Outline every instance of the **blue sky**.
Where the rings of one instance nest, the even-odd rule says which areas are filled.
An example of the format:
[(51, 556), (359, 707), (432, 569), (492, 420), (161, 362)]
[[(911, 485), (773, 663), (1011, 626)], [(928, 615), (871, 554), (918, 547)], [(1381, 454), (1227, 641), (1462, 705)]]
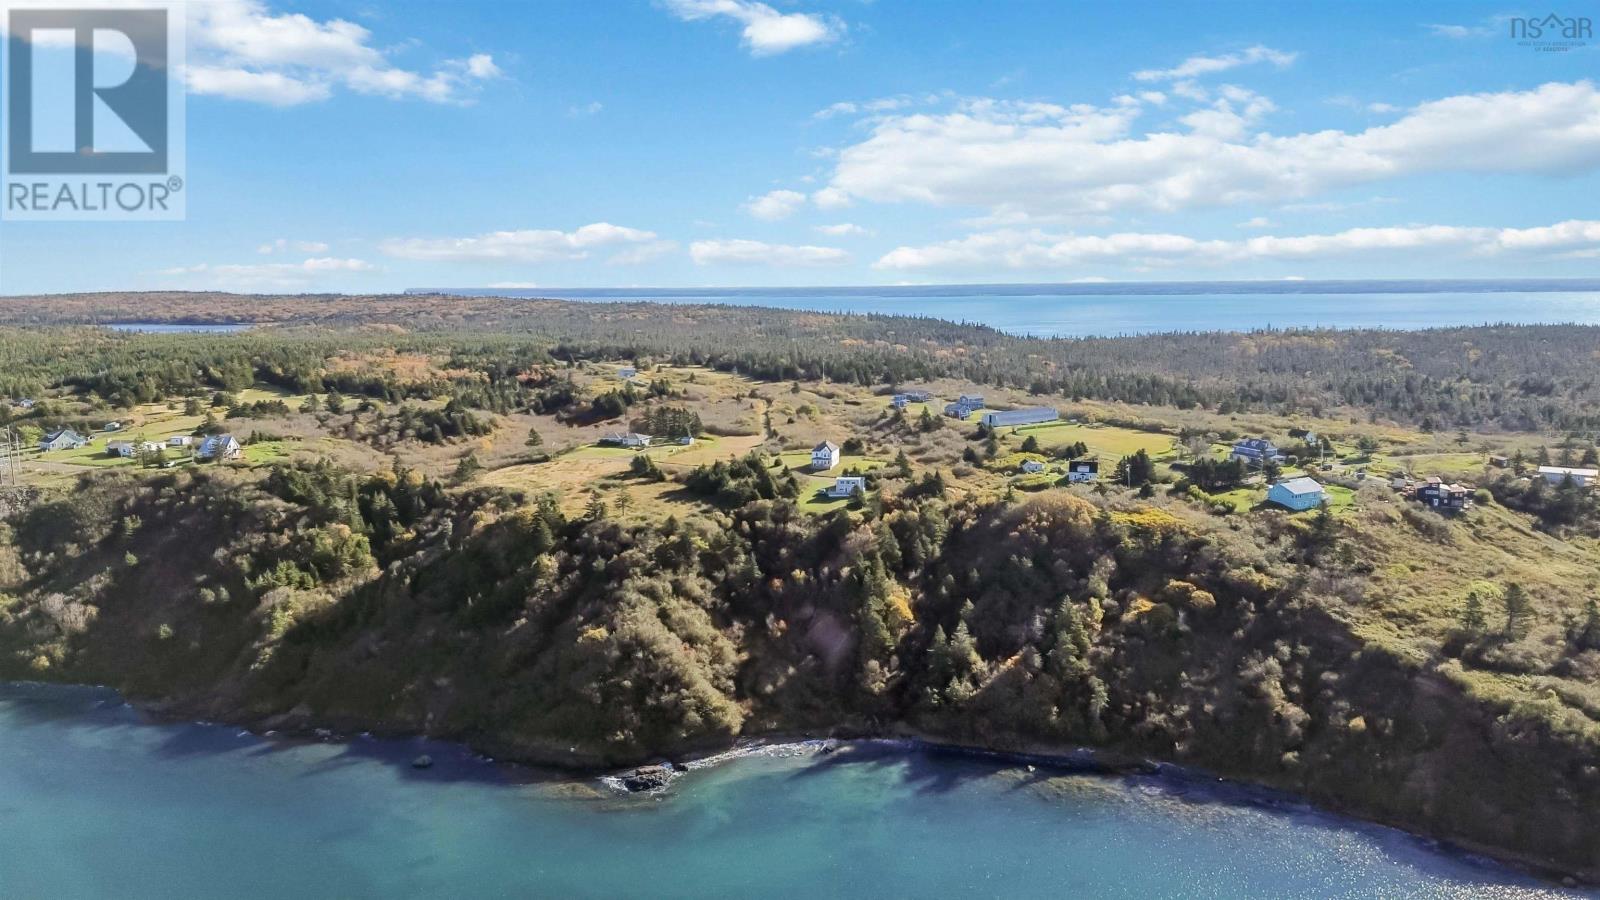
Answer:
[(0, 292), (217, 288), (258, 291), (385, 291), (417, 286), (685, 286), (1282, 278), (1600, 276), (1600, 44), (1544, 53), (1509, 38), (1507, 19), (1537, 10), (1465, 3), (1122, 4), (699, 0), (522, 3), (218, 0), (195, 4), (189, 23), (187, 220), (175, 223), (0, 223)]

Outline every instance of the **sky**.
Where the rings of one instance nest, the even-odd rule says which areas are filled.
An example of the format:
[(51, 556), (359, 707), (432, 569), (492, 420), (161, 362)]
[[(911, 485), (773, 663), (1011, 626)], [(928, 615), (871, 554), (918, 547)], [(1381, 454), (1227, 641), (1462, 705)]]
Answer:
[[(686, 0), (374, 2), (370, 0), (214, 0), (190, 4), (186, 69), (187, 218), (177, 222), (0, 222), (0, 293), (167, 289), (275, 292), (380, 292), (422, 287), (661, 287), (1261, 279), (1600, 276), (1600, 41), (1563, 52), (1540, 51), (1509, 36), (1510, 18), (1552, 11), (1494, 3), (1097, 3), (924, 0)], [(1599, 17), (1591, 5), (1557, 1), (1555, 13)]]

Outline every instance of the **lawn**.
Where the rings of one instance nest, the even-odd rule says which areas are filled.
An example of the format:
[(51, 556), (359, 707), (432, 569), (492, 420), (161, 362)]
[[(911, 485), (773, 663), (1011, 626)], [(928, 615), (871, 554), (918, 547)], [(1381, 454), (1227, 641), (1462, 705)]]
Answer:
[(1091, 455), (1113, 460), (1144, 450), (1153, 457), (1159, 457), (1173, 453), (1175, 440), (1169, 435), (1105, 425), (1090, 425), (1059, 422), (1022, 427), (1002, 431), (1003, 436), (1021, 442), (1029, 436), (1035, 437), (1043, 448), (1048, 449), (1081, 441), (1088, 447)]

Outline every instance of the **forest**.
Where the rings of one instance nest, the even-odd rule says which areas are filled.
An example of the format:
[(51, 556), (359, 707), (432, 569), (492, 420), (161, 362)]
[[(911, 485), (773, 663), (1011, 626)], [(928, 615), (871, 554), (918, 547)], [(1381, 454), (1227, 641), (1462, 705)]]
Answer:
[[(766, 381), (825, 380), (861, 385), (898, 384), (942, 376), (1023, 389), (1036, 395), (1184, 408), (1319, 415), (1344, 410), (1372, 421), (1391, 420), (1431, 430), (1475, 429), (1589, 435), (1600, 432), (1600, 326), (1499, 325), (1404, 332), (1373, 330), (1281, 330), (1053, 339), (1017, 337), (990, 328), (911, 316), (831, 315), (755, 307), (582, 302), (417, 295), (370, 297), (271, 297), (195, 294), (116, 294), (42, 298), (0, 297), (0, 395), (33, 396), (52, 384), (72, 386), (116, 406), (203, 386), (227, 390), (259, 380), (299, 392), (329, 390), (381, 398), (451, 396), (479, 409), (518, 402), (512, 382), (539, 362), (621, 359), (704, 365)], [(470, 380), (399, 385), (352, 373), (329, 376), (322, 364), (337, 352), (362, 347), (449, 353), (454, 368), (474, 373)], [(84, 324), (124, 322), (272, 324), (231, 335), (116, 334)], [(60, 326), (49, 345), (10, 326)]]

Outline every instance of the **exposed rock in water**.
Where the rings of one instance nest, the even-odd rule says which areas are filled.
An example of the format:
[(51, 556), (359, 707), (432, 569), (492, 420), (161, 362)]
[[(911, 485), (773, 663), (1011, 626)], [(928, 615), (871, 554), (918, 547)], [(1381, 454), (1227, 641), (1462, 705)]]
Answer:
[(669, 768), (659, 765), (646, 765), (638, 768), (622, 776), (621, 780), (624, 787), (631, 792), (642, 792), (659, 789), (666, 786), (672, 780), (673, 772)]
[(415, 758), (411, 764), (413, 768), (420, 769), (425, 769), (429, 768), (433, 765), (433, 761), (429, 755), (424, 754)]

